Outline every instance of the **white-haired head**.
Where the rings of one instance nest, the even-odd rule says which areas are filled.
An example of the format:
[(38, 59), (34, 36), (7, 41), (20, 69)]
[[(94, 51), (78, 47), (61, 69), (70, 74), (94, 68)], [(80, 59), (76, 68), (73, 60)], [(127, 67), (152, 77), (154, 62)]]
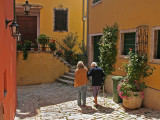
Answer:
[(92, 62), (91, 67), (96, 67), (97, 65), (97, 63), (96, 62)]

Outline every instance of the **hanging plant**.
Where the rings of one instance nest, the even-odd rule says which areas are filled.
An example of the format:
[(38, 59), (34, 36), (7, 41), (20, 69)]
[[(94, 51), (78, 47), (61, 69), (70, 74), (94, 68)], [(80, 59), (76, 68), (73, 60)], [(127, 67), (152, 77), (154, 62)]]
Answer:
[(113, 66), (116, 62), (117, 50), (116, 46), (117, 46), (118, 35), (119, 29), (118, 31), (118, 26), (119, 25), (115, 24), (114, 25), (110, 27), (111, 26), (107, 26), (107, 27), (103, 29), (103, 34), (100, 40), (100, 44), (99, 42), (100, 48), (99, 46), (100, 52), (99, 61), (100, 61), (99, 63), (101, 68), (102, 68), (105, 73), (106, 77), (110, 74), (115, 70)]

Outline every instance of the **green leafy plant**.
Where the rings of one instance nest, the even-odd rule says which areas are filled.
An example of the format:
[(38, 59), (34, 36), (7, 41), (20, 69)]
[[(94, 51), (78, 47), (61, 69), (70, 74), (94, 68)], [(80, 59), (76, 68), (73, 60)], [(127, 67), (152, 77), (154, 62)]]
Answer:
[(103, 34), (100, 40), (100, 44), (99, 42), (100, 48), (99, 46), (100, 52), (99, 61), (100, 61), (99, 63), (101, 68), (102, 68), (105, 73), (106, 77), (110, 74), (115, 70), (113, 65), (116, 63), (117, 49), (116, 47), (118, 38), (118, 34), (119, 30), (118, 31), (118, 26), (119, 25), (115, 24), (114, 25), (110, 27), (111, 26), (107, 26), (107, 27), (103, 29)]
[(22, 51), (22, 42), (17, 42), (17, 50)]
[(63, 55), (62, 50), (58, 50), (56, 53), (56, 55), (60, 56), (59, 57)]
[(76, 65), (78, 60), (78, 54), (75, 54), (75, 52), (74, 48), (77, 43), (78, 36), (76, 34), (72, 33), (68, 33), (68, 34), (63, 40), (63, 42), (68, 48), (69, 49), (63, 48), (65, 52), (64, 53), (64, 58), (69, 64)]
[(44, 34), (40, 34), (37, 39), (37, 41), (43, 46), (41, 47), (45, 47), (45, 45), (47, 45), (49, 41), (49, 38)]
[(38, 44), (37, 43), (33, 43), (32, 46), (32, 48), (38, 48)]
[(68, 48), (72, 51), (73, 51), (73, 49), (77, 43), (77, 41), (78, 37), (76, 33), (75, 34), (73, 33), (68, 33), (68, 35), (61, 41), (65, 42), (63, 43), (66, 44)]
[(87, 49), (84, 43), (83, 41), (82, 44), (80, 42), (79, 47), (81, 51), (82, 52), (77, 54), (78, 58), (78, 61), (83, 61), (83, 62), (87, 67), (88, 61)]
[(51, 50), (51, 51), (55, 51), (56, 49), (56, 45), (55, 40), (52, 41), (48, 43), (50, 44), (48, 44)]
[(153, 70), (156, 68), (150, 67), (152, 66), (148, 65), (148, 59), (146, 55), (141, 55), (136, 52), (137, 53), (133, 53), (131, 48), (130, 51), (128, 55), (128, 57), (129, 61), (126, 63), (124, 63), (125, 73), (126, 71), (127, 75), (125, 79), (119, 82), (118, 87), (117, 85), (117, 90), (119, 94), (120, 97), (123, 98), (127, 98), (131, 96), (131, 92), (142, 92), (142, 97), (144, 97), (143, 95), (144, 91), (143, 93), (144, 88), (146, 88), (145, 82), (140, 82), (141, 79), (144, 78), (148, 77), (153, 74)]
[(23, 50), (22, 48), (23, 54), (23, 60), (26, 60), (28, 56), (27, 43), (24, 43)]
[(24, 42), (24, 46), (25, 46), (27, 51), (30, 51), (31, 49), (32, 41), (27, 40)]

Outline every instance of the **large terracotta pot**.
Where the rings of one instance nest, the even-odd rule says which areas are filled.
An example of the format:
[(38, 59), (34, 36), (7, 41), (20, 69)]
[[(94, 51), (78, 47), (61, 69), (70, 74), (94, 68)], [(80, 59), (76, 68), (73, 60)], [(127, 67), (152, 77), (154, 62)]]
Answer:
[(141, 92), (131, 92), (131, 97), (127, 98), (123, 98), (123, 103), (124, 107), (125, 107), (129, 109), (133, 109), (140, 108), (142, 104), (142, 100), (143, 100)]

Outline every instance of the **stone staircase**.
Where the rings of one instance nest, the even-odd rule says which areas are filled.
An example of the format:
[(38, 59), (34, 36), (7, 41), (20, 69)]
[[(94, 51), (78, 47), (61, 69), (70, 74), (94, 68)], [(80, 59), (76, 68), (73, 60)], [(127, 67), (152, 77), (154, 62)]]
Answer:
[(71, 67), (70, 72), (66, 73), (65, 74), (60, 76), (61, 77), (55, 80), (58, 82), (64, 83), (70, 85), (74, 85), (74, 80), (75, 74), (76, 66), (71, 66), (70, 69)]

